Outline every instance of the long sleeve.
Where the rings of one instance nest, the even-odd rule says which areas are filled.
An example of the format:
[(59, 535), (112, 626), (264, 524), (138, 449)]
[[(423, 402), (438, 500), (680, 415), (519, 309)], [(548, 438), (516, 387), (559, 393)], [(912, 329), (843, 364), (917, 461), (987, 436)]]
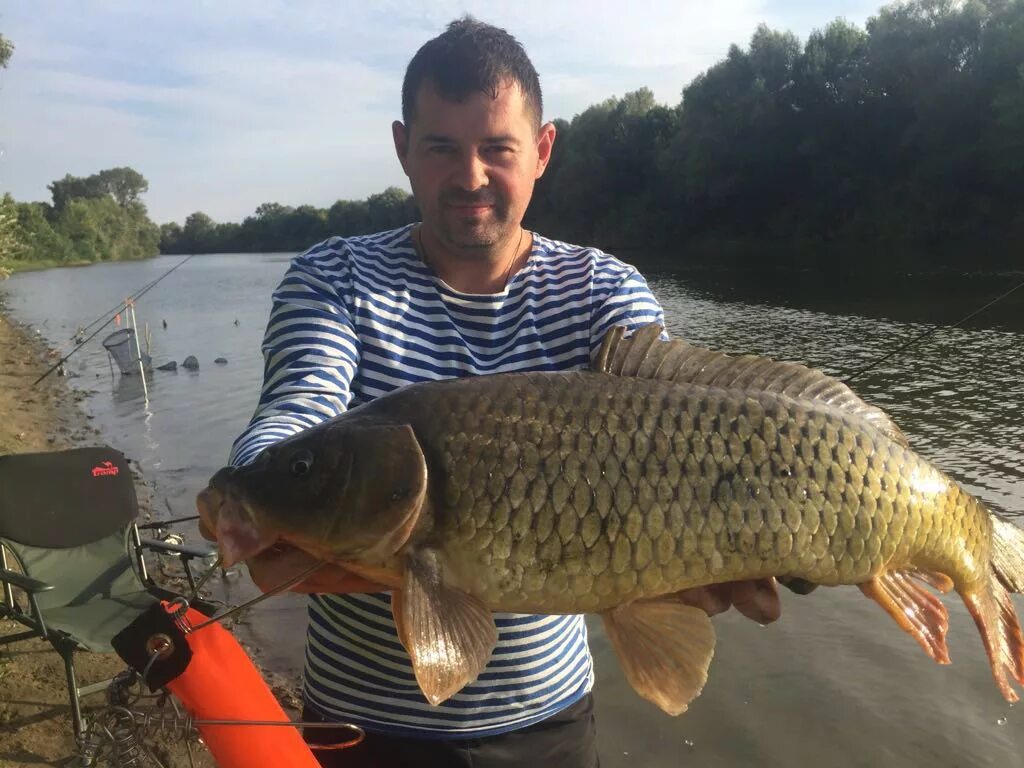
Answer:
[(657, 323), (664, 325), (664, 312), (642, 275), (634, 269), (612, 287), (606, 298), (596, 307), (592, 317), (591, 334), (591, 349), (592, 353), (598, 349), (606, 332), (615, 325), (624, 325), (630, 332), (646, 324)]
[(265, 361), (263, 385), (258, 404), (250, 423), (234, 443), (229, 460), (232, 465), (242, 465), (250, 462), (268, 445), (337, 415), (347, 408), (351, 399), (351, 385), (360, 357), (359, 344), (349, 311), (339, 293), (343, 294), (349, 278), (343, 253), (343, 240), (333, 239), (312, 248), (295, 258), (272, 297), (272, 307), (262, 346)]

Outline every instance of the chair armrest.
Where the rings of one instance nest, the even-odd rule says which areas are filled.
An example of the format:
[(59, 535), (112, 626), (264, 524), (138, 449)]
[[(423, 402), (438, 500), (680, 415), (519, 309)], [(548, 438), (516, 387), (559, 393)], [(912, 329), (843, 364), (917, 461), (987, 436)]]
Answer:
[(45, 592), (54, 589), (54, 585), (44, 582), (4, 568), (0, 568), (0, 581), (8, 583), (21, 589), (31, 594)]
[(149, 530), (165, 528), (177, 523), (194, 521), (199, 519), (199, 515), (198, 514), (167, 520), (160, 520), (152, 522), (139, 524), (136, 527), (140, 530)]
[(182, 544), (174, 544), (152, 539), (142, 539), (141, 544), (143, 548), (149, 549), (170, 554), (183, 555), (189, 558), (204, 558), (216, 553), (217, 549), (215, 545), (211, 544), (203, 546), (193, 546)]

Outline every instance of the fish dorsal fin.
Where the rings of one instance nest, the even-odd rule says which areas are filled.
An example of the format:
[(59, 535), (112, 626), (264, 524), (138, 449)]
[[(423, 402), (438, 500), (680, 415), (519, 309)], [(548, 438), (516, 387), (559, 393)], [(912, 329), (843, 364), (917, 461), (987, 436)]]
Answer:
[(609, 330), (592, 362), (592, 370), (613, 375), (665, 380), (728, 389), (764, 390), (794, 398), (818, 401), (860, 416), (896, 442), (904, 446), (908, 444), (907, 438), (884, 411), (863, 401), (844, 383), (821, 372), (797, 363), (776, 361), (769, 358), (751, 355), (734, 356), (690, 344), (680, 339), (666, 340), (661, 338), (664, 330), (659, 324), (647, 324), (627, 338), (623, 327), (617, 326)]

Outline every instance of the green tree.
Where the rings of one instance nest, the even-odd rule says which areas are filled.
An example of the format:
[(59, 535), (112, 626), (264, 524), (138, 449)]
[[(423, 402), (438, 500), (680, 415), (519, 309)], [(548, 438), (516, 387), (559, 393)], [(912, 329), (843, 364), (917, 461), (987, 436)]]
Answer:
[(52, 195), (54, 209), (59, 213), (71, 200), (85, 198), (97, 199), (106, 196), (112, 197), (121, 207), (126, 207), (130, 204), (140, 202), (141, 195), (148, 191), (148, 182), (140, 173), (128, 166), (104, 170), (87, 177), (77, 177), (67, 174), (63, 179), (52, 182), (48, 187)]
[(5, 193), (0, 200), (0, 263), (17, 259), (23, 253), (24, 248), (18, 236), (18, 213), (16, 204), (13, 198), (9, 193)]
[(6, 68), (13, 54), (14, 49), (14, 45), (0, 33), (0, 68)]
[(182, 226), (175, 222), (168, 222), (160, 225), (159, 229), (160, 233), (160, 242), (159, 246), (162, 253), (178, 253), (180, 241), (183, 233)]
[(214, 240), (216, 231), (216, 224), (208, 215), (202, 212), (194, 212), (186, 218), (179, 242), (181, 243), (182, 252), (189, 253), (199, 253), (208, 252), (207, 244)]
[(148, 191), (148, 183), (142, 175), (130, 167), (121, 167), (102, 171), (96, 175), (98, 185), (118, 203), (123, 208), (133, 203), (139, 202), (141, 195)]
[(72, 258), (71, 244), (65, 236), (54, 230), (47, 215), (48, 206), (43, 203), (17, 203), (18, 225), (18, 239), (23, 247), (21, 260), (27, 263), (37, 261), (55, 262), (59, 263), (67, 261)]
[(57, 180), (48, 185), (52, 198), (54, 211), (58, 214), (73, 200), (78, 199), (90, 198), (94, 199), (102, 197), (108, 193), (102, 184), (98, 174), (83, 178), (66, 174), (63, 179)]

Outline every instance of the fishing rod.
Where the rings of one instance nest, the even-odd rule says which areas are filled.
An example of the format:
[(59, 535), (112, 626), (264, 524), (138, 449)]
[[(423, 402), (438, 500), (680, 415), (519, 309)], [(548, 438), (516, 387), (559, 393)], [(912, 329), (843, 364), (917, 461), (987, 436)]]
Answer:
[[(129, 297), (130, 300), (134, 300), (140, 297), (162, 280), (190, 259), (194, 254), (187, 257), (163, 274), (148, 283), (141, 289)], [(101, 314), (86, 326), (80, 327), (72, 339), (76, 338), (81, 334), (87, 331), (95, 324), (109, 315), (118, 313), (126, 303), (122, 301)]]
[(1024, 286), (1024, 280), (990, 301), (983, 306), (973, 311), (950, 326), (937, 324), (930, 329), (918, 335), (865, 366), (843, 380), (848, 385), (855, 379), (903, 351), (911, 346), (928, 337), (945, 327), (954, 328), (959, 326), (986, 310)]
[[(120, 309), (144, 295), (161, 281), (193, 257), (194, 254), (188, 256), (156, 279), (147, 284), (141, 289), (124, 301), (114, 307), (115, 313), (104, 322), (91, 334), (79, 343), (69, 352), (63, 356), (59, 360), (32, 383), (33, 388), (54, 371), (64, 364), (69, 358), (97, 335), (118, 316)], [(109, 311), (100, 316), (100, 319), (111, 312)], [(95, 325), (96, 321), (91, 322), (90, 326)]]

